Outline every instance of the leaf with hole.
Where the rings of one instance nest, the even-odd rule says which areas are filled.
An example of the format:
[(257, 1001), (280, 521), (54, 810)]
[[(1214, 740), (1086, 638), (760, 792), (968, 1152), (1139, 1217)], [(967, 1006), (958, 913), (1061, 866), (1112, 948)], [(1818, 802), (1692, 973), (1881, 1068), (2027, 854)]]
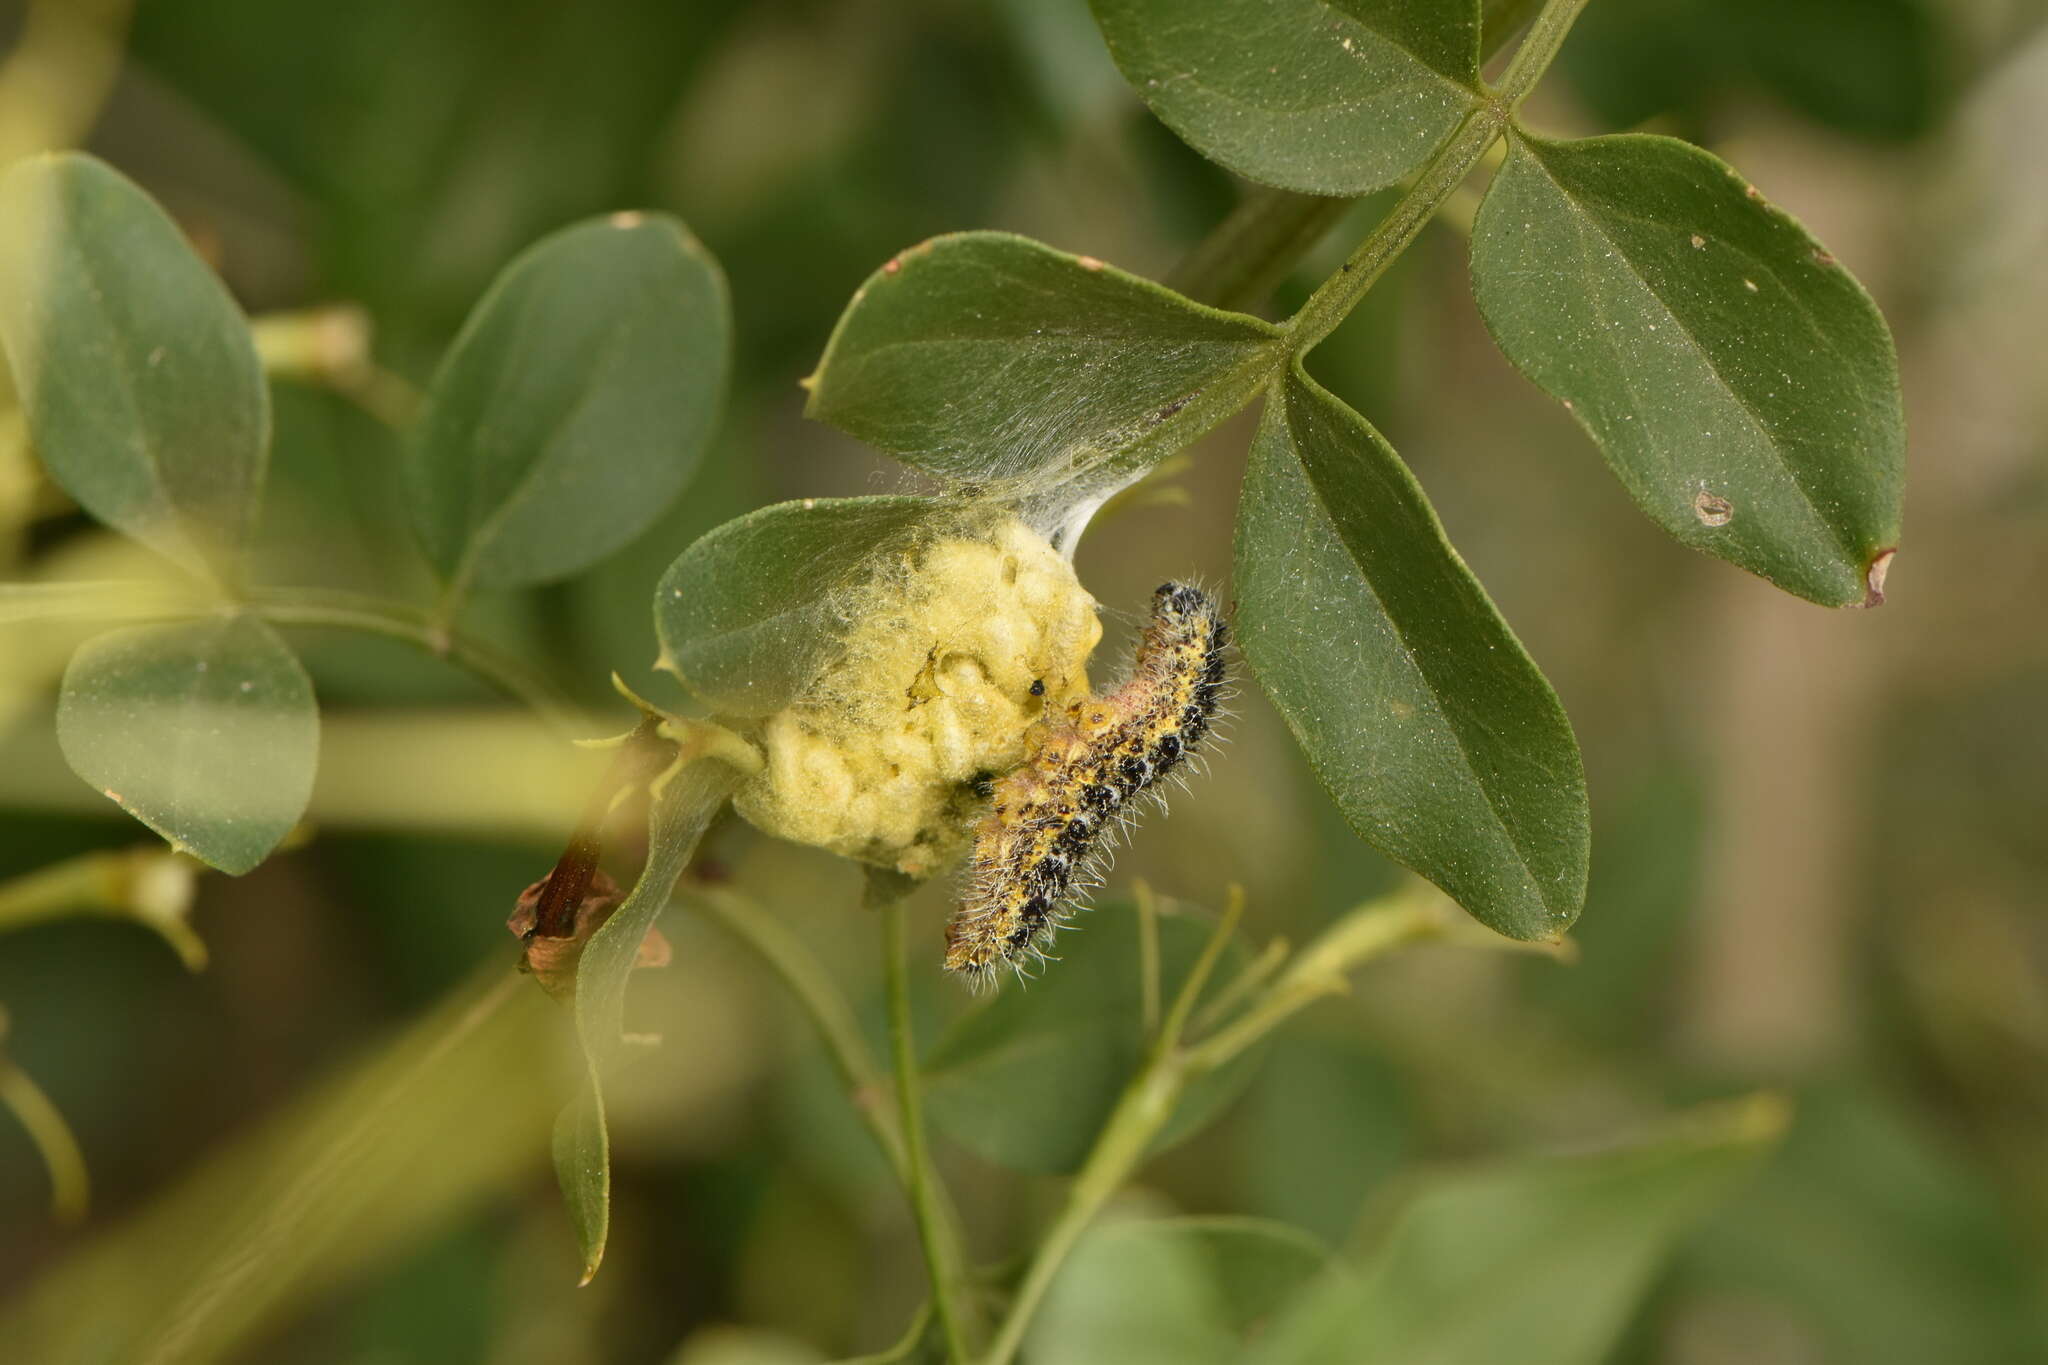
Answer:
[(1578, 749), (1558, 698), (1447, 540), (1420, 486), (1378, 432), (1298, 370), (1271, 395), (1252, 449), (1237, 521), (1235, 580), (1238, 638), (1258, 677), (1350, 825), (1373, 846), (1439, 885), (1482, 923), (1517, 940), (1555, 938), (1571, 924), (1584, 901), (1590, 821)]
[(1045, 495), (1053, 506), (1089, 502), (1128, 482), (1247, 404), (1285, 355), (1279, 330), (1250, 316), (1209, 308), (1125, 272), (1006, 233), (976, 232), (936, 238), (899, 255), (864, 284), (843, 314), (810, 386), (807, 413), (931, 473), (994, 493)]
[(1822, 605), (1876, 604), (1899, 536), (1905, 440), (1897, 361), (1889, 331), (1869, 297), (1841, 265), (1794, 220), (1769, 205), (1729, 167), (1698, 148), (1664, 137), (1630, 135), (1554, 143), (1518, 133), (1474, 224), (1472, 272), (1480, 307), (1501, 350), (1534, 382), (1567, 405), (1642, 509), (1677, 538)]
[[(1126, 902), (1081, 915), (1061, 942), (1061, 961), (1038, 981), (1014, 984), (948, 1029), (925, 1060), (926, 1104), (933, 1123), (983, 1158), (1019, 1170), (1062, 1173), (1078, 1168), (1139, 1065), (1144, 1049), (1138, 917)], [(1249, 1082), (1259, 1050), (1255, 1049), (1192, 1081), (1159, 1140), (1160, 1147), (1179, 1141), (1210, 1121)], [(1187, 916), (1169, 914), (1159, 918), (1162, 994), (1167, 1001), (1198, 957), (1212, 926)], [(1217, 977), (1227, 980), (1244, 959), (1234, 942), (1217, 967)]]
[(240, 875), (260, 864), (301, 818), (310, 795), (317, 760), (319, 721), (312, 685), (297, 657), (269, 625), (255, 617), (235, 614), (168, 626), (138, 627), (97, 636), (78, 649), (63, 677), (57, 716), (58, 736), (65, 758), (78, 775), (167, 840), (222, 871)]
[(91, 156), (67, 153), (24, 160), (0, 179), (0, 335), (36, 448), (54, 480), (94, 517), (186, 565), (234, 579), (262, 501), (270, 434), (269, 392), (245, 319), (218, 277), (203, 263), (178, 227), (145, 192)]
[(702, 457), (722, 403), (730, 362), (729, 306), (722, 272), (680, 222), (664, 215), (632, 213), (582, 222), (542, 240), (509, 265), (475, 309), (435, 377), (413, 439), (410, 468), (419, 534), (434, 567), (457, 598), (472, 588), (513, 587), (561, 578), (594, 564), (645, 531), (682, 490)]
[(1420, 166), (1480, 102), (1479, 56), (1480, 18), (1477, 0), (1204, 0), (1091, 0), (1110, 52), (1137, 93), (1160, 119), (1203, 155), (1256, 182), (1313, 194), (1352, 197), (1391, 185)]

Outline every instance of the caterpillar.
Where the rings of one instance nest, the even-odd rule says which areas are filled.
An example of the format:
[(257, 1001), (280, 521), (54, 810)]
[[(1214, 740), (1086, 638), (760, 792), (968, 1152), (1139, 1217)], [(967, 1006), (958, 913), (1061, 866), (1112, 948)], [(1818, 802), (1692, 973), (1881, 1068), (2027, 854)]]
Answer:
[(991, 809), (976, 829), (962, 899), (947, 927), (945, 966), (979, 988), (990, 984), (1002, 966), (1022, 973), (1027, 959), (1042, 960), (1057, 931), (1072, 916), (1077, 896), (1098, 882), (1109, 845), (1134, 814), (1134, 800), (1181, 766), (1212, 729), (1226, 690), (1229, 630), (1215, 599), (1199, 587), (1170, 581), (1156, 589), (1151, 618), (1141, 638), (1129, 680), (1105, 696), (1081, 698), (1032, 736), (1024, 764), (994, 785)]

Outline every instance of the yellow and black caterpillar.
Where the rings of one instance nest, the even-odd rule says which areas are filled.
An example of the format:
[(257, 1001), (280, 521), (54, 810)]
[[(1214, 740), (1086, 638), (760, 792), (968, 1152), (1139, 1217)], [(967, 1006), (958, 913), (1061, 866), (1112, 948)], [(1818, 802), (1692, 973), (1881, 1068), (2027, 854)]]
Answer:
[(1073, 914), (1075, 898), (1097, 882), (1113, 835), (1134, 815), (1135, 800), (1180, 766), (1211, 731), (1227, 686), (1228, 626), (1215, 600), (1199, 587), (1169, 582), (1156, 590), (1152, 617), (1141, 639), (1130, 679), (1108, 695), (1076, 701), (1032, 736), (1023, 765), (994, 785), (992, 809), (976, 830), (963, 899), (948, 925), (946, 966), (983, 987), (1005, 964), (1021, 972), (1026, 957), (1042, 958), (1059, 927)]

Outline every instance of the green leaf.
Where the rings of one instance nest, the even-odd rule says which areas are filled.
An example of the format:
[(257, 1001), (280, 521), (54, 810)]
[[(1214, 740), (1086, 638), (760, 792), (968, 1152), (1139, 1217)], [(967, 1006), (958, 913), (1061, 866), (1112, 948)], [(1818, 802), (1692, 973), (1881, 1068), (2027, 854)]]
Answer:
[(1418, 484), (1378, 432), (1297, 369), (1272, 395), (1254, 441), (1238, 518), (1234, 580), (1240, 641), (1259, 678), (1352, 828), (1381, 851), (1438, 884), (1481, 922), (1514, 939), (1544, 939), (1563, 933), (1582, 906), (1587, 872), (1589, 822), (1581, 763), (1568, 721), (1554, 693), (1450, 544)]
[(131, 628), (98, 636), (78, 649), (64, 675), (57, 714), (58, 736), (66, 760), (78, 775), (177, 847), (230, 874), (243, 874), (261, 863), (298, 821), (309, 799), (317, 760), (319, 721), (312, 685), (297, 657), (269, 625), (250, 615), (232, 615), (172, 625)]
[(838, 646), (834, 591), (865, 578), (875, 556), (905, 543), (932, 516), (945, 514), (940, 505), (924, 498), (890, 496), (841, 499), (806, 499), (763, 508), (715, 528), (687, 548), (663, 574), (653, 605), (662, 654), (656, 665), (676, 675), (707, 705), (730, 716), (766, 716), (783, 708), (800, 693)]
[(576, 224), (537, 243), (508, 266), (470, 316), (434, 381), (414, 440), (411, 467), (420, 534), (430, 560), (457, 597), (472, 587), (511, 587), (564, 577), (599, 561), (647, 529), (685, 486), (709, 441), (727, 384), (731, 332), (725, 283), (716, 263), (675, 218), (632, 212)]
[(723, 805), (734, 782), (733, 770), (717, 760), (703, 758), (687, 763), (658, 788), (649, 817), (649, 852), (630, 895), (590, 937), (577, 964), (574, 1009), (577, 1032), (587, 1066), (587, 1088), (558, 1117), (553, 1136), (554, 1165), (583, 1256), (583, 1283), (588, 1283), (600, 1266), (608, 1239), (611, 1180), (608, 1131), (603, 1102), (603, 1077), (623, 1044), (625, 992), (641, 943), (671, 895), (707, 826)]
[(1482, 205), (1474, 231), (1472, 269), (1479, 303), (1497, 342), (1519, 369), (1572, 410), (1643, 510), (1681, 541), (1743, 567), (1800, 596), (1828, 605), (1876, 604), (1899, 531), (1905, 439), (1896, 356), (1884, 321), (1860, 286), (1796, 221), (1769, 206), (1727, 166), (1698, 148), (1667, 138), (1635, 135), (1553, 143), (1518, 134)]
[(1238, 1365), (1253, 1335), (1326, 1265), (1328, 1252), (1314, 1237), (1284, 1224), (1249, 1218), (1218, 1217), (1107, 1221), (1096, 1225), (1078, 1244), (1050, 1288), (1031, 1330), (1026, 1358), (1071, 1365)]
[[(931, 1121), (972, 1151), (998, 1164), (1026, 1171), (1066, 1173), (1079, 1167), (1141, 1061), (1144, 1048), (1138, 917), (1127, 904), (1113, 904), (1082, 915), (1071, 938), (1062, 940), (1062, 956), (1038, 980), (1010, 985), (986, 1005), (959, 1020), (941, 1037), (925, 1061), (926, 1108)], [(1175, 1115), (1162, 1132), (1157, 1146), (1171, 1145), (1208, 1123), (1240, 1092), (1256, 1068), (1257, 1050), (1191, 1082)], [(1159, 920), (1162, 997), (1169, 1001), (1209, 937), (1210, 924), (1182, 915), (1165, 915)], [(1244, 955), (1233, 942), (1216, 971), (1227, 980)]]
[(1182, 0), (1092, 0), (1094, 12), (1118, 67), (1157, 116), (1203, 155), (1254, 181), (1313, 194), (1355, 196), (1391, 185), (1421, 165), (1479, 102), (1479, 7), (1475, 0), (1209, 0), (1193, 7)]
[(1596, 1365), (1605, 1360), (1674, 1242), (1752, 1170), (1785, 1128), (1786, 1106), (1773, 1096), (1761, 1096), (1694, 1114), (1644, 1144), (1590, 1155), (1520, 1161), (1429, 1181), (1406, 1205), (1362, 1276), (1334, 1275), (1308, 1292), (1271, 1329), (1250, 1358), (1258, 1365), (1464, 1365), (1495, 1361), (1529, 1365)]
[(23, 161), (0, 179), (0, 335), (37, 449), (55, 481), (96, 518), (192, 568), (224, 570), (228, 578), (251, 537), (262, 497), (270, 430), (269, 392), (244, 318), (217, 276), (200, 260), (175, 224), (142, 190), (104, 164), (82, 154), (60, 154)]
[(1084, 502), (1118, 488), (1245, 405), (1285, 355), (1279, 330), (1253, 317), (1207, 308), (1133, 275), (1008, 234), (978, 232), (935, 238), (898, 256), (864, 283), (842, 316), (811, 384), (807, 413), (929, 472), (985, 489), (1032, 494), (1058, 489), (1068, 502)]
[(1239, 1129), (1237, 1185), (1248, 1207), (1335, 1240), (1346, 1236), (1368, 1194), (1392, 1176), (1411, 1154), (1417, 1123), (1397, 1065), (1351, 1039), (1324, 1037), (1305, 1029), (1293, 1031), (1274, 1047), (1247, 1096)]

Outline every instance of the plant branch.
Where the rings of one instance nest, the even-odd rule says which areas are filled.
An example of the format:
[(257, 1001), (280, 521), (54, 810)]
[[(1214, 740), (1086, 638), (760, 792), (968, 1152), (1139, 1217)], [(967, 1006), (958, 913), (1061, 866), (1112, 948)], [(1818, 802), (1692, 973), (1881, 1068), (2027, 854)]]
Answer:
[[(1407, 889), (1356, 908), (1298, 954), (1290, 966), (1231, 1024), (1209, 1039), (1183, 1048), (1175, 1042), (1155, 1050), (1130, 1082), (1073, 1182), (1061, 1210), (1040, 1243), (991, 1345), (979, 1365), (1009, 1365), (1022, 1343), (1035, 1312), (1068, 1255), (1103, 1208), (1141, 1164), (1193, 1079), (1225, 1064), (1312, 1000), (1345, 989), (1347, 970), (1442, 928), (1444, 903), (1438, 892)], [(1208, 968), (1199, 962), (1174, 1005), (1169, 1030), (1191, 1010)], [(1228, 910), (1209, 947), (1219, 951), (1236, 919)], [(1205, 950), (1204, 961), (1213, 965), (1213, 951)]]
[(1106, 1203), (1126, 1183), (1177, 1106), (1190, 1074), (1182, 1053), (1167, 1050), (1145, 1065), (1126, 1089), (1070, 1187), (1059, 1215), (1041, 1240), (982, 1365), (1009, 1365), (1022, 1343), (1037, 1308), (1065, 1260)]
[(1232, 885), (1224, 912), (1216, 924), (1199, 957), (1189, 972), (1176, 996), (1164, 1025), (1159, 1032), (1156, 1046), (1162, 1053), (1178, 1047), (1190, 1017), (1209, 978), (1235, 931), (1244, 907), (1242, 888)]
[(1511, 111), (1528, 96), (1557, 55), (1565, 38), (1587, 0), (1544, 0), (1524, 39), (1517, 48), (1498, 86), (1498, 98)]
[(187, 921), (201, 865), (196, 860), (157, 844), (130, 849), (98, 851), (63, 860), (0, 883), (0, 933), (47, 919), (82, 913), (133, 919), (162, 935), (190, 971), (204, 968), (208, 950)]
[(1323, 282), (1284, 327), (1296, 355), (1307, 352), (1334, 330), (1466, 177), (1506, 126), (1507, 107), (1496, 100), (1477, 104), (1410, 185), (1397, 203), (1336, 272)]
[(879, 1352), (846, 1359), (835, 1365), (894, 1365), (909, 1360), (922, 1341), (929, 1327), (932, 1315), (932, 1304), (928, 1301), (921, 1306), (904, 1333), (895, 1344)]
[(931, 1286), (933, 1307), (946, 1345), (947, 1359), (955, 1365), (965, 1365), (969, 1358), (961, 1305), (965, 1280), (964, 1256), (955, 1231), (947, 1222), (942, 1185), (927, 1148), (922, 1114), (920, 1073), (910, 1012), (909, 986), (905, 961), (905, 911), (903, 891), (871, 875), (869, 897), (871, 905), (878, 901), (883, 923), (884, 968), (892, 1052), (910, 1198), (924, 1250)]
[[(1253, 184), (1230, 213), (1170, 271), (1164, 283), (1191, 298), (1218, 307), (1247, 307), (1256, 303), (1281, 282), (1302, 258), (1359, 200), (1351, 198), (1327, 198)], [(1481, 45), (1482, 61), (1491, 59), (1538, 9), (1538, 0), (1485, 0)]]
[(0, 1053), (0, 1107), (12, 1111), (27, 1132), (49, 1171), (54, 1216), (66, 1226), (79, 1222), (87, 1211), (90, 1189), (88, 1171), (81, 1149), (59, 1110), (28, 1074)]
[(1252, 186), (1232, 211), (1166, 276), (1165, 285), (1197, 301), (1225, 308), (1252, 306), (1276, 288), (1298, 262), (1358, 201), (1351, 199), (1313, 196), (1262, 186)]
[(1546, 0), (1514, 55), (1497, 90), (1481, 100), (1415, 178), (1394, 207), (1335, 274), (1323, 282), (1284, 327), (1296, 355), (1303, 354), (1330, 334), (1475, 168), (1512, 121), (1514, 110), (1533, 88), (1556, 55), (1570, 27), (1587, 0)]
[(253, 590), (249, 607), (264, 619), (280, 625), (351, 630), (404, 641), (459, 666), (508, 697), (526, 705), (558, 729), (571, 730), (576, 709), (551, 682), (529, 670), (522, 661), (453, 630), (435, 624), (427, 611), (365, 595), (299, 588)]

